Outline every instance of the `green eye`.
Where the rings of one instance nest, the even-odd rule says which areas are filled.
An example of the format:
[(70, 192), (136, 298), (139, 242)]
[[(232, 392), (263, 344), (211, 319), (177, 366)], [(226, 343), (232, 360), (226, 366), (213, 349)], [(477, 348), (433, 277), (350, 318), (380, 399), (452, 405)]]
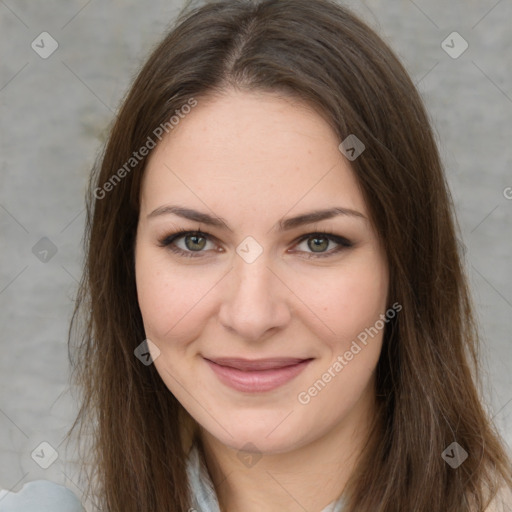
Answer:
[[(198, 257), (202, 256), (203, 250), (209, 241), (209, 234), (198, 231), (194, 231), (180, 230), (180, 231), (168, 236), (159, 242), (160, 247), (167, 247), (174, 252), (181, 256), (190, 257)], [(184, 241), (184, 248), (181, 248), (176, 245), (176, 242), (183, 239)]]
[[(300, 250), (297, 252), (304, 252), (306, 258), (324, 257), (328, 257), (354, 245), (346, 238), (331, 234), (319, 232), (321, 233), (314, 233), (306, 235), (300, 239), (298, 246), (307, 241), (307, 247), (311, 252)], [(331, 242), (336, 245), (333, 249), (327, 250)]]

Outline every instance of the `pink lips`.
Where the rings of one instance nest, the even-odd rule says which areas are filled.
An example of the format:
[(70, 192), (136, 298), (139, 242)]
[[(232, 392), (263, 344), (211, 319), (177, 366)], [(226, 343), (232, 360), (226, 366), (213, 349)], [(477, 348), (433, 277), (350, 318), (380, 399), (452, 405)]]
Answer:
[(286, 383), (299, 374), (309, 363), (313, 359), (287, 358), (276, 358), (255, 360), (251, 360), (236, 358), (217, 358), (212, 360), (204, 358), (205, 360), (217, 376), (221, 382), (239, 391), (248, 392), (263, 392), (272, 390)]

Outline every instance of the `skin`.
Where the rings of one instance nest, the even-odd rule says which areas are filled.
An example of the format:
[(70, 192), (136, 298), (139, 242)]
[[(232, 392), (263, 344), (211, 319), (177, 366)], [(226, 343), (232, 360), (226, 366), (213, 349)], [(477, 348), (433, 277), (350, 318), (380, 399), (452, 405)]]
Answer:
[[(358, 335), (376, 322), (387, 309), (388, 269), (384, 253), (368, 217), (369, 213), (349, 162), (338, 149), (340, 141), (323, 118), (303, 103), (276, 94), (227, 90), (222, 96), (198, 99), (198, 104), (152, 152), (142, 182), (140, 214), (136, 240), (136, 282), (146, 335), (161, 351), (154, 363), (163, 381), (197, 423), (205, 446), (207, 464), (223, 511), (320, 511), (342, 493), (375, 412), (374, 372), (381, 350), (383, 330), (379, 331), (325, 387), (305, 405), (299, 402), (298, 394), (307, 390), (348, 350)], [(276, 357), (315, 358), (300, 374), (272, 392), (242, 393), (223, 385), (202, 357), (230, 357), (253, 359)], [(180, 256), (158, 242), (181, 228), (211, 234), (199, 257)], [(280, 219), (334, 206), (356, 210), (360, 216), (342, 215), (281, 232), (275, 227)], [(148, 218), (149, 213), (164, 205), (179, 205), (221, 217), (232, 231), (166, 214)], [(320, 230), (349, 239), (354, 246), (333, 252), (339, 244), (322, 239), (316, 253), (312, 238), (300, 241), (303, 236)], [(251, 264), (237, 254), (237, 246), (250, 235), (264, 250)], [(240, 449), (252, 442), (255, 465), (243, 464)], [(199, 246), (197, 241), (182, 237), (173, 244), (189, 253)]]

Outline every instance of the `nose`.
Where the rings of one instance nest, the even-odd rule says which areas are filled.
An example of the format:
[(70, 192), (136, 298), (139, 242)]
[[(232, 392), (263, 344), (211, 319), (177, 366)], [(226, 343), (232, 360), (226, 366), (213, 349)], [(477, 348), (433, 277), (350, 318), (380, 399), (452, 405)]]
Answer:
[(248, 263), (238, 256), (235, 257), (234, 266), (227, 276), (226, 286), (223, 290), (222, 300), (219, 312), (219, 318), (221, 323), (226, 329), (247, 341), (261, 341), (284, 327), (289, 323), (291, 317), (289, 303), (291, 293), (271, 268), (264, 252), (253, 263)]

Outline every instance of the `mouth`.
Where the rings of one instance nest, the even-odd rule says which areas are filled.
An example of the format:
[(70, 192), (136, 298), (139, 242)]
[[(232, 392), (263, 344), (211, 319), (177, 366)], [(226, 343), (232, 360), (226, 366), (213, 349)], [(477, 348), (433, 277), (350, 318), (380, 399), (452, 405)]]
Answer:
[(253, 360), (238, 358), (217, 358), (213, 359), (203, 358), (221, 382), (226, 385), (239, 391), (252, 393), (270, 391), (283, 385), (291, 380), (303, 371), (306, 367), (313, 359), (294, 358), (285, 357), (281, 358), (273, 358)]

